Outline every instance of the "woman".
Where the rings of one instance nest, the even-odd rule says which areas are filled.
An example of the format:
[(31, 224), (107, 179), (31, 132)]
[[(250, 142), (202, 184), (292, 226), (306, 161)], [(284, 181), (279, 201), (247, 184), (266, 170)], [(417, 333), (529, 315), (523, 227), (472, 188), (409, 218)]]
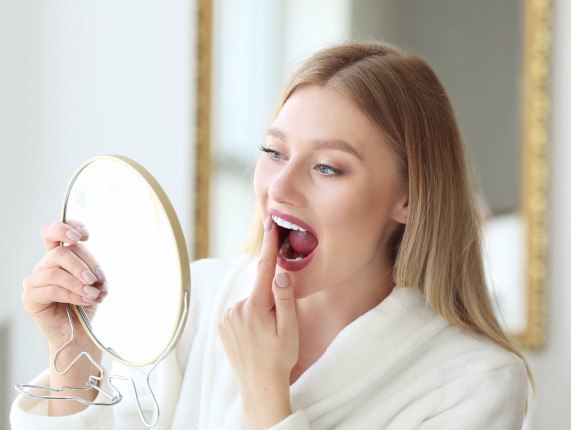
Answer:
[[(479, 215), (463, 146), (448, 98), (433, 71), (421, 60), (384, 43), (352, 43), (331, 47), (315, 54), (293, 75), (269, 129), (255, 173), (254, 184), (261, 218), (254, 248), (260, 257), (228, 262), (210, 260), (193, 263), (193, 306), (187, 332), (156, 379), (165, 397), (160, 424), (163, 428), (272, 428), (276, 429), (331, 428), (462, 428), (466, 429), (521, 428), (526, 406), (529, 370), (522, 356), (503, 333), (494, 316), (486, 288), (482, 266)], [(73, 244), (87, 238), (78, 230), (62, 224), (53, 224), (42, 232), (49, 251), (26, 282), (22, 301), (54, 351), (66, 337), (59, 301), (87, 305), (101, 300), (102, 276), (84, 277), (89, 268), (74, 252), (62, 253), (56, 245), (60, 240)], [(13, 425), (59, 426), (63, 424), (124, 428), (138, 424), (138, 417), (119, 404), (115, 410), (51, 402), (43, 413), (58, 417), (34, 416), (28, 411), (43, 408), (35, 401), (19, 398), (11, 411)], [(53, 386), (71, 385), (86, 378), (87, 369), (76, 369), (74, 375), (50, 376)]]

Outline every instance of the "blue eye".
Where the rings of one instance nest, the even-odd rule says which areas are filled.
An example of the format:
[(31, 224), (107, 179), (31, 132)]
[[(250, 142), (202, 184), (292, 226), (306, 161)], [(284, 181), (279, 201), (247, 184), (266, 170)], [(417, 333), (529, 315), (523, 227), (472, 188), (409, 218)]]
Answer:
[(278, 161), (282, 159), (283, 157), (284, 156), (280, 153), (269, 148), (265, 146), (260, 146), (259, 149), (263, 152), (267, 153), (270, 159), (276, 161)]
[(343, 173), (339, 170), (327, 165), (323, 164), (320, 164), (316, 166), (316, 170), (321, 174), (324, 176), (334, 176), (342, 174)]

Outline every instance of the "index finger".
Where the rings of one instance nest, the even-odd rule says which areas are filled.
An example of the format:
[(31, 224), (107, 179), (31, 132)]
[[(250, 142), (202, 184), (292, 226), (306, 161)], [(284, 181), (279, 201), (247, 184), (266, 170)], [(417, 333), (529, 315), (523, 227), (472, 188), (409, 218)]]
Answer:
[(67, 224), (62, 222), (53, 222), (44, 226), (41, 231), (41, 235), (44, 247), (47, 251), (61, 245), (61, 243), (75, 244), (79, 241), (87, 240), (88, 236), (87, 230), (83, 224), (77, 221), (73, 221), (69, 220)]
[(260, 255), (257, 266), (257, 271), (253, 289), (249, 299), (253, 303), (269, 309), (275, 305), (272, 289), (272, 285), (275, 274), (275, 269), (277, 260), (278, 248), (278, 230), (270, 216), (265, 219), (264, 228), (264, 233)]

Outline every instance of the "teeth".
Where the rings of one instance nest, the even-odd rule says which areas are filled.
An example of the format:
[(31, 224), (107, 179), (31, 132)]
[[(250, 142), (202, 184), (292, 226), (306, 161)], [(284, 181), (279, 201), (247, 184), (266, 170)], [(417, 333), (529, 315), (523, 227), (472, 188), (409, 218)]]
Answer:
[(275, 223), (280, 226), (287, 229), (294, 230), (298, 230), (302, 232), (306, 232), (307, 230), (297, 225), (287, 221), (277, 216), (273, 215), (272, 218)]

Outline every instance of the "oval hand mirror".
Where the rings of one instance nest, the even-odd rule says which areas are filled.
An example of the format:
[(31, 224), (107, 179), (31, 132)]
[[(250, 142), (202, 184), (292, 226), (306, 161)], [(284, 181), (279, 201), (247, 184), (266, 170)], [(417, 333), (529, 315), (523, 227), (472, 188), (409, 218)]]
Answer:
[(126, 157), (114, 155), (93, 158), (85, 162), (73, 176), (66, 192), (63, 210), (63, 222), (78, 222), (87, 227), (89, 238), (80, 244), (101, 269), (105, 275), (107, 294), (94, 308), (74, 307), (81, 323), (97, 345), (116, 360), (131, 366), (141, 366), (153, 363), (175, 344), (183, 326), (190, 295), (190, 272), (188, 256), (183, 233), (173, 208), (166, 195), (157, 182), (143, 167)]

